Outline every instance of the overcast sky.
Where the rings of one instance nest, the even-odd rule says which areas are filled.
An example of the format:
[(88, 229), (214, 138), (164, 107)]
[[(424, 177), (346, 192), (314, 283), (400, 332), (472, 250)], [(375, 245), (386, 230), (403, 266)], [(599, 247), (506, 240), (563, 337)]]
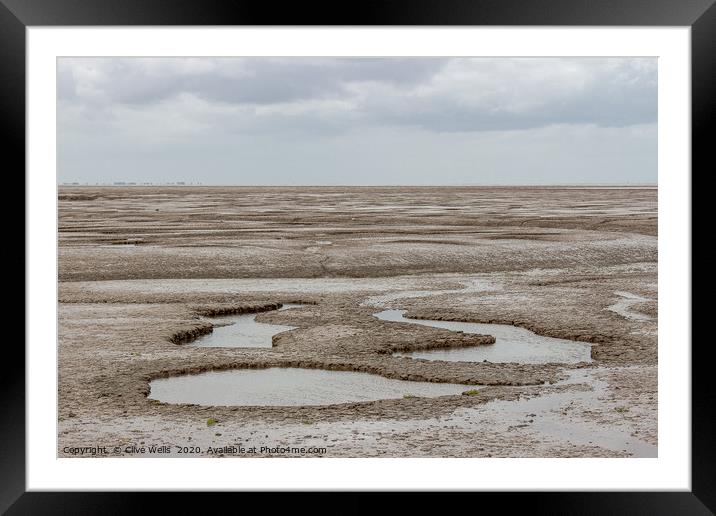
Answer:
[(657, 58), (148, 58), (59, 58), (58, 63), (58, 178), (59, 182), (191, 182), (258, 185), (487, 184), (657, 183)]

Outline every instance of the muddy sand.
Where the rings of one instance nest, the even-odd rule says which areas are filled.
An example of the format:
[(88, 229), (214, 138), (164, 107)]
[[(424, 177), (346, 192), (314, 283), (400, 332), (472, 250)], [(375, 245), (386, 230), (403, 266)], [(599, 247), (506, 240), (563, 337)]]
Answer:
[[(657, 190), (648, 188), (364, 188), (60, 187), (59, 192), (59, 358), (58, 456), (99, 456), (554, 457), (652, 457), (657, 455)], [(207, 405), (163, 402), (152, 397), (151, 381), (213, 371), (268, 369), (278, 374), (287, 368), (371, 374), (385, 379), (434, 384), (465, 384), (467, 394), (418, 395), (394, 390), (388, 399), (313, 405)], [(495, 345), (493, 336), (380, 319), (374, 315), (385, 310), (404, 310), (405, 318), (512, 325), (542, 336), (591, 344), (590, 361), (523, 363), (508, 360), (472, 362), (411, 358), (411, 353)], [(218, 347), (197, 341), (222, 327), (221, 315), (251, 314), (250, 323), (292, 328), (273, 335), (271, 347)], [(296, 385), (307, 396), (323, 387), (316, 382)], [(405, 390), (403, 381), (385, 385)]]

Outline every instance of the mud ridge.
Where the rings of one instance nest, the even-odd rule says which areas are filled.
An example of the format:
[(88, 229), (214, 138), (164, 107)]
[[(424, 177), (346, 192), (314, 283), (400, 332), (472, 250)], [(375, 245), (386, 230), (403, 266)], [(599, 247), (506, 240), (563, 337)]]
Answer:
[(252, 313), (257, 313), (271, 311), (280, 309), (283, 305), (282, 303), (268, 303), (257, 305), (238, 305), (218, 307), (217, 306), (205, 307), (195, 307), (194, 310), (196, 314), (204, 317), (211, 317)]
[(209, 323), (196, 326), (192, 328), (178, 331), (169, 337), (169, 341), (177, 345), (189, 343), (199, 337), (213, 332), (213, 326)]
[(459, 348), (494, 344), (496, 340), (495, 336), (478, 334), (463, 334), (455, 337), (440, 338), (432, 341), (424, 341), (417, 343), (410, 343), (392, 344), (386, 353), (420, 351), (434, 349)]

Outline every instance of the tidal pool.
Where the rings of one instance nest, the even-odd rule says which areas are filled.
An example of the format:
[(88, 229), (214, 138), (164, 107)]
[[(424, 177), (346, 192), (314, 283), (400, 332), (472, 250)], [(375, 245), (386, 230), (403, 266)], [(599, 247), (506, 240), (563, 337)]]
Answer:
[(434, 349), (421, 351), (397, 353), (393, 356), (399, 356), (432, 360), (506, 363), (510, 362), (525, 363), (574, 363), (591, 361), (591, 346), (587, 343), (541, 336), (526, 329), (510, 325), (412, 319), (404, 317), (405, 310), (385, 310), (373, 315), (381, 320), (402, 323), (416, 324), (474, 334), (493, 335), (496, 340), (495, 344), (445, 349)]
[[(188, 345), (195, 347), (224, 347), (247, 348), (271, 348), (273, 335), (296, 328), (291, 326), (269, 324), (256, 322), (255, 319), (258, 313), (249, 314), (243, 314), (214, 317), (209, 319), (214, 325), (213, 331), (196, 339)], [(305, 306), (298, 304), (284, 304), (278, 311)]]
[(157, 379), (151, 382), (149, 398), (168, 403), (179, 403), (212, 406), (283, 406), (324, 405), (355, 402), (361, 402), (408, 397), (431, 397), (460, 394), (476, 387), (468, 385), (409, 381), (390, 379), (369, 373), (296, 368), (269, 368), (265, 369), (244, 369), (219, 371)]

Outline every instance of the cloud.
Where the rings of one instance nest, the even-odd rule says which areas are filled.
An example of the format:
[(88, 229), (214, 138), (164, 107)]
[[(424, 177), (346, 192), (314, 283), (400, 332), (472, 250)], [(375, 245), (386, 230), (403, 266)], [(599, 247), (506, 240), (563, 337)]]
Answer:
[[(630, 173), (615, 161), (608, 145), (621, 152), (625, 162), (639, 167), (632, 175), (656, 180), (657, 64), (656, 58), (62, 58), (58, 60), (58, 114), (60, 171), (70, 177), (81, 169), (86, 176), (100, 163), (107, 170), (107, 156), (136, 171), (161, 163), (165, 170), (186, 170), (185, 163), (212, 162), (217, 168), (203, 172), (221, 178), (231, 178), (229, 163), (260, 159), (276, 168), (316, 164), (318, 177), (331, 178), (342, 154), (364, 163), (356, 148), (372, 154), (372, 169), (384, 169), (380, 162), (397, 164), (396, 151), (413, 153), (404, 159), (423, 175), (428, 173), (420, 163), (460, 162), (461, 166), (438, 177), (444, 181), (465, 176), (469, 159), (480, 159), (471, 146), (479, 148), (482, 156), (496, 156), (487, 143), (504, 150), (502, 143), (509, 140), (511, 152), (527, 163), (532, 155), (546, 182), (577, 168), (580, 154), (596, 162), (580, 169), (595, 182), (600, 163)], [(517, 171), (515, 158), (503, 154), (503, 166), (494, 161), (490, 170), (509, 170), (516, 179), (527, 177)], [(551, 157), (563, 171), (549, 172), (544, 149), (570, 158)], [(576, 137), (582, 133), (598, 140), (603, 159), (588, 151), (591, 142)], [(541, 148), (534, 145), (534, 134), (544, 135)], [(113, 175), (122, 175), (121, 167), (110, 166)], [(222, 158), (208, 158), (209, 152), (222, 152)], [(351, 163), (341, 167), (358, 172)], [(432, 180), (416, 176), (417, 183)]]
[(325, 115), (313, 123), (326, 122), (326, 108), (336, 107), (333, 115), (347, 123), (362, 118), (375, 123), (414, 125), (438, 131), (487, 130), (546, 126), (557, 123), (591, 123), (603, 126), (622, 126), (656, 121), (656, 60), (647, 58), (468, 58), (452, 59), (430, 58), (346, 58), (342, 59), (276, 58), (69, 58), (59, 60), (58, 89), (60, 100), (99, 109), (110, 106), (126, 106), (140, 109), (189, 96), (217, 105), (265, 107), (277, 106), (281, 109), (256, 110), (253, 114), (257, 120), (268, 113), (288, 119), (299, 116)]
[(368, 58), (346, 59), (284, 58), (68, 58), (60, 60), (59, 72), (62, 79), (58, 93), (61, 99), (74, 98), (84, 94), (91, 100), (129, 104), (144, 104), (162, 101), (181, 94), (191, 94), (208, 101), (242, 104), (270, 104), (313, 99), (339, 97), (345, 93), (345, 85), (353, 82), (376, 81), (405, 85), (420, 81), (430, 76), (447, 63), (446, 59), (388, 59)]
[(520, 129), (558, 124), (593, 124), (606, 127), (656, 122), (657, 91), (656, 86), (656, 64), (630, 59), (502, 59), (453, 59), (430, 81), (411, 91), (401, 93), (390, 87), (375, 86), (375, 90), (363, 93), (365, 111), (386, 122), (413, 125), (437, 131), (468, 131)]

